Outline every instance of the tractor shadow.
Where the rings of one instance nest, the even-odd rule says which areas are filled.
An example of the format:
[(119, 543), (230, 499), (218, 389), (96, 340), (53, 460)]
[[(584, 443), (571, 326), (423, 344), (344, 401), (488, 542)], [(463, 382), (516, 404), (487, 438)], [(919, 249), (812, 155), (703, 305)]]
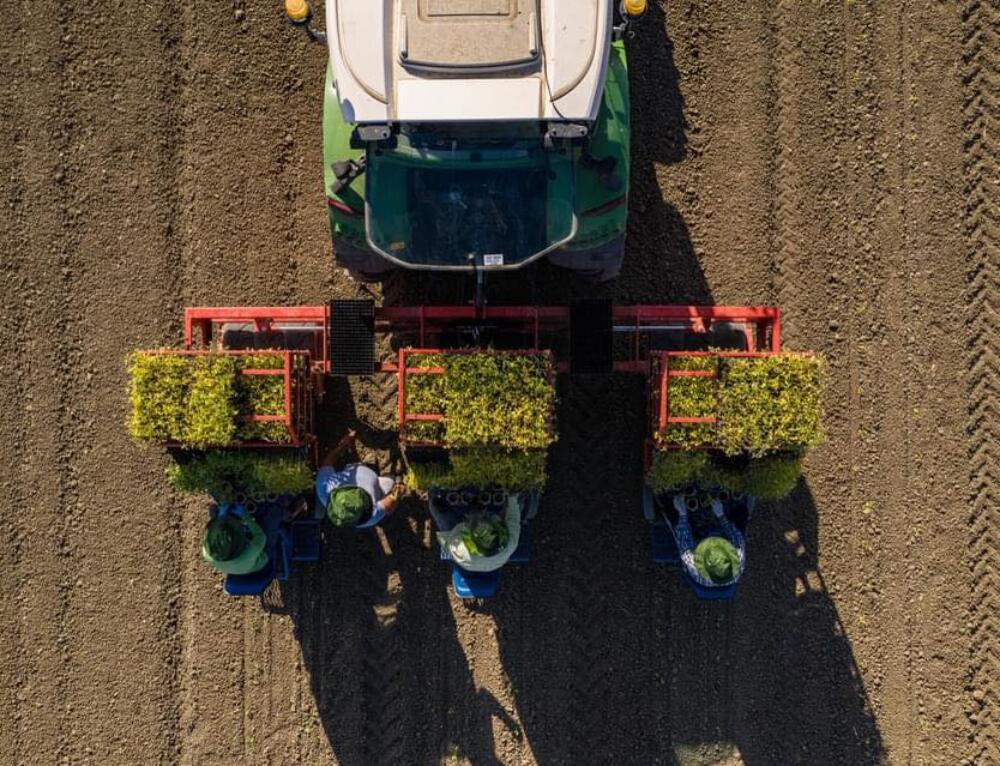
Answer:
[[(664, 190), (670, 188), (670, 169), (689, 158), (688, 129), (679, 72), (674, 61), (674, 45), (668, 33), (666, 13), (660, 3), (651, 3), (646, 15), (638, 22), (628, 42), (632, 140), (628, 224), (625, 257), (621, 275), (610, 282), (597, 284), (570, 271), (553, 266), (544, 258), (524, 270), (488, 274), (488, 301), (494, 305), (566, 305), (576, 297), (609, 297), (621, 304), (647, 303), (712, 304), (711, 290), (701, 268), (688, 227), (676, 204)], [(469, 277), (444, 276), (428, 272), (394, 273), (383, 287), (384, 305), (445, 304), (470, 304), (474, 297), (474, 284)]]

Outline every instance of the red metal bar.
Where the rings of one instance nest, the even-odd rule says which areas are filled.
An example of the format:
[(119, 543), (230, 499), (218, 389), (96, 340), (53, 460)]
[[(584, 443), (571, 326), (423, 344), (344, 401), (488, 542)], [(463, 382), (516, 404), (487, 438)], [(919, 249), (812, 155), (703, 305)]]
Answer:
[(669, 357), (663, 357), (660, 369), (660, 390), (659, 413), (659, 421), (661, 425), (659, 430), (663, 429), (668, 417), (668, 398), (669, 364)]
[(291, 401), (292, 387), (291, 362), (292, 358), (292, 354), (286, 354), (284, 360), (284, 389), (285, 411), (286, 425), (291, 435), (294, 442), (298, 441), (298, 436), (293, 422), (292, 413), (292, 399)]
[(401, 440), (405, 435), (403, 432), (405, 424), (405, 404), (406, 396), (405, 381), (407, 368), (405, 361), (407, 349), (399, 349), (398, 380), (398, 390), (397, 399), (398, 419)]

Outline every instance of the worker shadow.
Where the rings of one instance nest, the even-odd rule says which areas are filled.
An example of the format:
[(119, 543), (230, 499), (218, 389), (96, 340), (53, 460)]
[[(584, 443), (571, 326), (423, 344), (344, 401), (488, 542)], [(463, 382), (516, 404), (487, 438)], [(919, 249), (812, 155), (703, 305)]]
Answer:
[[(506, 567), (497, 597), (487, 607), (496, 624), (498, 649), (505, 679), (527, 748), (540, 766), (577, 763), (645, 763), (684, 766), (771, 766), (775, 764), (884, 764), (888, 756), (850, 639), (857, 613), (848, 625), (824, 576), (820, 509), (805, 480), (785, 501), (759, 504), (748, 529), (748, 567), (732, 601), (700, 601), (682, 581), (678, 569), (653, 563), (650, 529), (641, 512), (643, 408), (635, 406), (645, 388), (639, 377), (620, 376), (582, 397), (575, 382), (559, 391), (563, 409), (571, 415), (588, 408), (595, 420), (613, 423), (603, 445), (600, 425), (582, 427), (565, 421), (549, 462), (550, 483), (532, 529), (533, 559), (523, 567)], [(824, 505), (824, 515), (838, 510)]]
[[(747, 766), (769, 763), (823, 763), (884, 764), (889, 759), (850, 639), (850, 631), (863, 628), (863, 616), (853, 611), (849, 621), (841, 613), (823, 571), (820, 544), (820, 513), (808, 484), (804, 480), (786, 500), (762, 505), (755, 515), (747, 542), (754, 557), (752, 572), (728, 609), (731, 614), (730, 644), (737, 658), (732, 667), (731, 688), (735, 709), (729, 727)], [(827, 505), (825, 512), (834, 514), (840, 509)], [(857, 530), (859, 539), (863, 539), (865, 530)]]
[(330, 753), (342, 765), (458, 762), (499, 766), (492, 724), (499, 718), (512, 728), (517, 726), (490, 692), (477, 686), (461, 642), (449, 590), (448, 568), (437, 561), (429, 521), (422, 512), (421, 504), (411, 500), (393, 517), (373, 531), (326, 530), (322, 562), (280, 584), (284, 610), (293, 623), (323, 736), (302, 754), (303, 762), (328, 761)]
[[(396, 513), (373, 530), (335, 529), (324, 521), (321, 562), (294, 568), (291, 576), (263, 604), (268, 611), (290, 617), (323, 734), (300, 743), (299, 762), (336, 762), (343, 765), (437, 763), (453, 757), (475, 764), (497, 764), (492, 722), (510, 718), (491, 693), (477, 686), (460, 639), (450, 590), (449, 568), (440, 561), (425, 507), (415, 495), (403, 498)], [(395, 432), (364, 425), (355, 388), (342, 378), (328, 380), (317, 430), (322, 446), (336, 444), (349, 427), (358, 431), (359, 453), (348, 460), (377, 458), (383, 474), (400, 468), (392, 464)]]

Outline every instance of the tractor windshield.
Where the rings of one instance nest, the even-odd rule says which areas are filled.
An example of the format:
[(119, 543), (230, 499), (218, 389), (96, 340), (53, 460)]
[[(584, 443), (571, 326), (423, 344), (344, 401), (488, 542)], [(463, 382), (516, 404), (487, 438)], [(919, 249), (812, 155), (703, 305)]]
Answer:
[(447, 133), (436, 128), (403, 130), (394, 149), (369, 151), (366, 177), (367, 227), (370, 245), (390, 259), (415, 268), (515, 268), (571, 239), (575, 235), (573, 164), (570, 152), (546, 151), (537, 130), (512, 139), (509, 129), (502, 139), (481, 128), (451, 125)]

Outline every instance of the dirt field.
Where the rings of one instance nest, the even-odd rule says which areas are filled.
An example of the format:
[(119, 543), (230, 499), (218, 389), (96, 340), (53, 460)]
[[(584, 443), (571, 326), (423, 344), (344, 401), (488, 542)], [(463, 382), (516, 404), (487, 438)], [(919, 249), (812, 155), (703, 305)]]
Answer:
[[(789, 500), (760, 510), (749, 537), (750, 569), (732, 604), (697, 603), (672, 572), (652, 565), (640, 505), (641, 384), (628, 378), (563, 385), (558, 445), (528, 567), (506, 570), (498, 598), (474, 611), (454, 599), (419, 503), (374, 535), (329, 539), (322, 564), (299, 572), (265, 603), (227, 599), (196, 549), (205, 504), (173, 494), (163, 480), (164, 457), (127, 440), (123, 354), (131, 348), (176, 343), (184, 305), (314, 303), (358, 293), (331, 265), (321, 178), (320, 121), (324, 52), (283, 24), (277, 2), (41, 2), (12, 4), (0, 17), (2, 36), (2, 300), (0, 604), (0, 764), (656, 764), (752, 765), (1000, 764), (1000, 407), (1000, 3), (996, 1), (677, 0), (650, 10), (630, 44), (635, 153), (628, 260), (622, 278), (603, 290), (620, 302), (764, 303), (783, 307), (788, 347), (822, 351), (829, 356), (828, 442), (809, 456), (806, 479)], [(390, 437), (392, 388), (360, 383), (352, 393), (332, 386), (326, 436), (335, 437), (357, 416), (368, 444), (381, 455)], [(544, 269), (538, 278), (497, 285), (504, 300), (559, 302), (589, 289)], [(386, 296), (392, 301), (421, 298), (420, 281)]]

